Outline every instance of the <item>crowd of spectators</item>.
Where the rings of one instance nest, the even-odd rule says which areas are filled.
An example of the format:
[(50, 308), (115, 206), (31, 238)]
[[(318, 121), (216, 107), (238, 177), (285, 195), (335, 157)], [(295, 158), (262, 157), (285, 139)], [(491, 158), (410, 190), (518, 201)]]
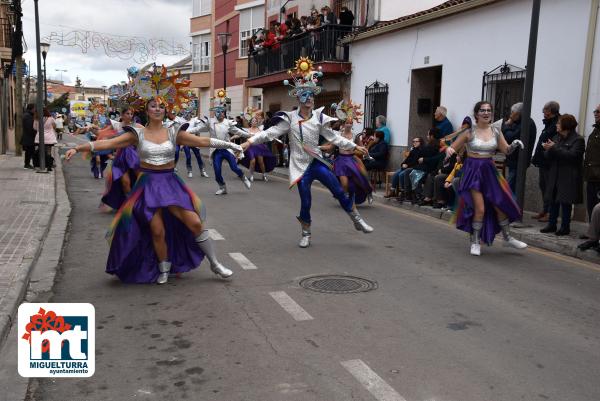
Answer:
[[(313, 7), (309, 16), (303, 16), (299, 18), (292, 14), (288, 14), (285, 21), (274, 21), (270, 22), (268, 29), (258, 31), (247, 40), (248, 55), (254, 59), (257, 68), (264, 66), (264, 73), (291, 67), (291, 63), (301, 56), (307, 56), (317, 60), (323, 57), (331, 58), (340, 57), (347, 57), (347, 51), (345, 47), (343, 53), (337, 54), (337, 40), (351, 31), (354, 20), (354, 14), (346, 7), (342, 7), (338, 17), (329, 6), (323, 6), (320, 11)], [(296, 46), (292, 49), (290, 45), (293, 41)]]

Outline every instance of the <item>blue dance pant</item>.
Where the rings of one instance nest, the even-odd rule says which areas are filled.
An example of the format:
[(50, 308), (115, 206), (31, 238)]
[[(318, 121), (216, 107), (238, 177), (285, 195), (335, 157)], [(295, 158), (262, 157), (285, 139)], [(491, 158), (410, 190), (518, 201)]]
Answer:
[(342, 208), (349, 213), (353, 211), (353, 201), (345, 193), (338, 179), (331, 170), (320, 161), (313, 160), (297, 184), (299, 194), (301, 201), (301, 206), (299, 220), (304, 223), (310, 224), (311, 220), (310, 211), (312, 198), (311, 197), (311, 186), (313, 181), (317, 180), (327, 187), (332, 194), (339, 202)]
[(234, 155), (225, 149), (217, 149), (212, 153), (213, 161), (213, 166), (215, 175), (215, 179), (220, 186), (226, 185), (222, 175), (222, 163), (224, 159), (228, 162), (231, 169), (240, 179), (243, 175), (243, 173), (237, 165), (237, 161)]
[[(190, 149), (194, 153), (200, 170), (204, 169), (203, 161), (201, 156), (200, 151), (197, 147), (182, 146), (185, 154), (186, 160), (186, 165), (187, 171), (192, 171), (192, 162)], [(179, 159), (180, 145), (176, 145), (175, 161), (175, 165), (177, 165)]]
[(108, 157), (107, 155), (100, 155), (100, 165), (97, 164), (96, 159), (96, 155), (94, 152), (90, 161), (91, 171), (95, 178), (99, 178), (100, 174), (102, 174), (106, 167), (107, 167)]

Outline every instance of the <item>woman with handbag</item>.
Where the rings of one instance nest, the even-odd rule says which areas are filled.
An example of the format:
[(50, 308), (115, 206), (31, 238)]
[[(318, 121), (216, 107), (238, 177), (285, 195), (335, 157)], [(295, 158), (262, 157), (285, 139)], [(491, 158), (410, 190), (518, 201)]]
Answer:
[[(45, 164), (48, 172), (52, 171), (54, 164), (54, 160), (51, 155), (53, 146), (57, 143), (56, 124), (54, 118), (50, 114), (47, 108), (43, 107), (43, 126), (44, 142)], [(34, 142), (39, 145), (39, 122), (36, 111), (35, 119), (33, 124), (34, 130), (37, 131)], [(39, 153), (43, 150), (38, 148), (38, 159), (39, 157)]]

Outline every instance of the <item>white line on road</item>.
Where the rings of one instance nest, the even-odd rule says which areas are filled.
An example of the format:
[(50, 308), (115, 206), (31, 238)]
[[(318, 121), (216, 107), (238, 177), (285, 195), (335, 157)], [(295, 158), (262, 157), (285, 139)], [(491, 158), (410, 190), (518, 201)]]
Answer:
[(257, 266), (255, 265), (241, 253), (229, 253), (229, 256), (233, 259), (245, 270), (253, 270), (257, 269)]
[(217, 230), (213, 229), (208, 229), (210, 238), (213, 240), (223, 240), (225, 239)]
[(270, 292), (269, 295), (286, 311), (297, 321), (313, 320), (313, 317), (309, 314), (288, 295), (283, 291), (279, 291), (275, 292)]
[(358, 360), (352, 360), (341, 362), (342, 366), (348, 370), (378, 401), (407, 401), (399, 394), (361, 360), (357, 359)]

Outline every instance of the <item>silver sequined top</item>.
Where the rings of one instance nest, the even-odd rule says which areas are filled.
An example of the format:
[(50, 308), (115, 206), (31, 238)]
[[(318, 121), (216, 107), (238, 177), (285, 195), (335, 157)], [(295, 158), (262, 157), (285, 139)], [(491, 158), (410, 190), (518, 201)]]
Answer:
[(471, 130), (471, 139), (466, 143), (467, 148), (467, 152), (487, 156), (492, 156), (495, 154), (498, 147), (498, 136), (500, 133), (498, 129), (494, 126), (492, 126), (493, 137), (487, 141), (479, 138), (475, 135), (475, 130)]
[(174, 161), (175, 157), (176, 143), (176, 139), (178, 131), (175, 127), (172, 126), (168, 128), (168, 138), (165, 142), (158, 144), (145, 139), (144, 134), (144, 128), (140, 128), (128, 127), (133, 128), (138, 137), (137, 152), (141, 162), (156, 166), (164, 165)]

